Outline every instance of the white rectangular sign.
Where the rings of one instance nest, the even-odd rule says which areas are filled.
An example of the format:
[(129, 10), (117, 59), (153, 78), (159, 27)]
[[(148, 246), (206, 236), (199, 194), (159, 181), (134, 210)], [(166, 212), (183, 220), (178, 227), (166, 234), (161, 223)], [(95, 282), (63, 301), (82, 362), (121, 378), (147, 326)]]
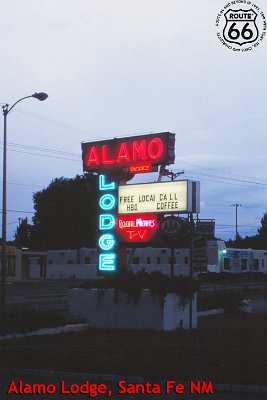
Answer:
[(193, 201), (192, 188), (193, 181), (188, 180), (182, 180), (184, 181), (179, 181), (155, 183), (130, 185), (121, 185), (118, 189), (118, 214), (143, 213), (178, 213), (199, 212), (192, 209), (193, 205), (197, 201)]

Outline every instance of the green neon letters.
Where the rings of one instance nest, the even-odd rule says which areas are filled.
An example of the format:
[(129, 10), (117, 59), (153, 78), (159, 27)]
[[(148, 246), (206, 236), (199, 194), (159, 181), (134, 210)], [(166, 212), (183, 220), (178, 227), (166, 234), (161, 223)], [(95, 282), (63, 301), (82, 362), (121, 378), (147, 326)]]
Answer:
[[(116, 182), (107, 182), (106, 175), (99, 175), (99, 189), (101, 192), (105, 192), (101, 197), (99, 201), (100, 210), (99, 221), (99, 230), (101, 235), (98, 241), (99, 250), (98, 267), (100, 271), (115, 271), (117, 267), (116, 263), (117, 259), (117, 256), (113, 249), (116, 247), (116, 240), (114, 235), (112, 232), (115, 227), (116, 223), (116, 219), (114, 215), (110, 213), (112, 209), (114, 213), (117, 203), (116, 192)], [(109, 213), (106, 213), (107, 210)], [(100, 231), (104, 231), (103, 233)]]

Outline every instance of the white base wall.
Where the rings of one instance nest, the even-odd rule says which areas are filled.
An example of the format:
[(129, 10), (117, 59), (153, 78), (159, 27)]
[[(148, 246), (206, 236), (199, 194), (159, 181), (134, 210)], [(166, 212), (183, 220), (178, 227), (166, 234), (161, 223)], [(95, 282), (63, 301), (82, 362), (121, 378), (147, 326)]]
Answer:
[[(190, 326), (189, 319), (189, 310), (190, 306), (188, 298), (184, 304), (180, 296), (174, 293), (169, 293), (166, 297), (164, 307), (164, 330), (174, 330), (179, 329), (179, 321), (182, 325), (182, 329), (189, 329), (189, 324)], [(192, 301), (192, 328), (195, 329), (197, 328), (197, 294), (194, 294)]]
[[(148, 289), (143, 290), (141, 296), (137, 301), (136, 305), (132, 298), (120, 291), (117, 297), (114, 289), (103, 290), (101, 289), (80, 289), (74, 288), (69, 291), (69, 310), (70, 318), (76, 319), (81, 318), (86, 320), (92, 327), (99, 328), (134, 329), (175, 330), (179, 328), (179, 321), (183, 319), (183, 329), (189, 329), (189, 303), (183, 305), (181, 302), (181, 297), (175, 294), (167, 294), (163, 309), (158, 298), (152, 296)], [(193, 328), (197, 328), (196, 295), (193, 300)]]

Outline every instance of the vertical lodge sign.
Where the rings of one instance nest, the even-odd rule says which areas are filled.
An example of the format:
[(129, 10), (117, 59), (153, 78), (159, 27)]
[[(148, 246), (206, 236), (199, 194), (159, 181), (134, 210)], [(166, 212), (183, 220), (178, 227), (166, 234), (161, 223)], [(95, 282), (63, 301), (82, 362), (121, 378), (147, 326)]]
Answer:
[(99, 203), (98, 226), (98, 238), (97, 242), (98, 250), (98, 270), (102, 272), (116, 271), (119, 266), (119, 260), (123, 254), (123, 246), (118, 247), (118, 241), (122, 243), (143, 242), (152, 240), (158, 228), (157, 215), (120, 215), (118, 218), (118, 188), (120, 183), (124, 183), (129, 180), (137, 173), (146, 173), (158, 171), (158, 166), (166, 166), (174, 163), (175, 155), (175, 133), (163, 132), (161, 133), (135, 136), (123, 138), (116, 138), (102, 141), (88, 142), (82, 143), (82, 152), (83, 168), (84, 172), (98, 173)]
[(106, 176), (101, 174), (99, 177), (99, 189), (101, 196), (99, 200), (100, 213), (99, 214), (99, 233), (100, 233), (98, 241), (98, 265), (100, 271), (115, 271), (117, 266), (116, 241), (114, 233), (115, 228), (116, 224), (116, 211), (117, 205), (116, 186), (117, 186), (115, 182), (107, 182)]

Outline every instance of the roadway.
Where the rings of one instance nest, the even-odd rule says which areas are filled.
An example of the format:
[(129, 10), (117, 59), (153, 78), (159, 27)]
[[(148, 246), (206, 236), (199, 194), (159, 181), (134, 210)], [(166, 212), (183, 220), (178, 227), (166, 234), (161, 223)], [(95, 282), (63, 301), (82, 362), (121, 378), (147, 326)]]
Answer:
[[(15, 308), (34, 309), (42, 311), (51, 311), (56, 312), (65, 317), (68, 317), (68, 292), (70, 287), (79, 285), (84, 281), (76, 279), (74, 280), (56, 280), (34, 281), (28, 281), (9, 283), (6, 287), (6, 300), (8, 309)], [(262, 290), (263, 291), (253, 291), (246, 297), (252, 301), (252, 312), (262, 313), (267, 314), (267, 292)], [(208, 294), (208, 291), (202, 294), (203, 295)]]
[(69, 287), (74, 286), (81, 283), (81, 281), (75, 280), (48, 280), (46, 281), (29, 281), (8, 283), (6, 287), (6, 299), (7, 309), (21, 308), (26, 309), (33, 309), (43, 311), (51, 311), (59, 313), (60, 315), (67, 316), (68, 312), (68, 295)]

